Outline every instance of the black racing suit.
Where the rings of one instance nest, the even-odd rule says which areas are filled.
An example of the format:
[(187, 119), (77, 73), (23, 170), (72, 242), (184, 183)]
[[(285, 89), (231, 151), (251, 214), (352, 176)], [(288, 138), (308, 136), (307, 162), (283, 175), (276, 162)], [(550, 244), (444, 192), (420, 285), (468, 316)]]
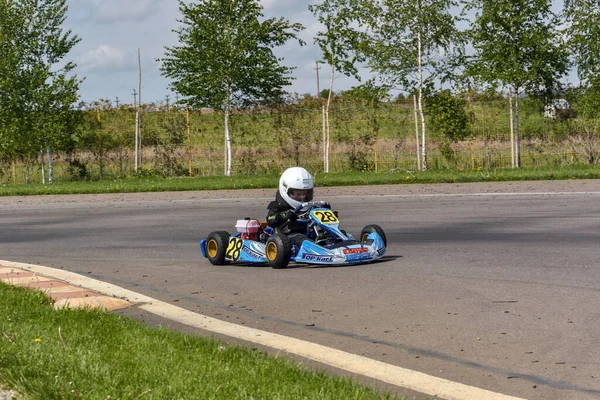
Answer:
[(306, 235), (307, 231), (306, 225), (300, 224), (296, 222), (295, 214), (291, 211), (295, 209), (287, 203), (277, 190), (276, 196), (276, 200), (269, 203), (268, 208), (267, 221), (267, 225), (273, 228), (275, 232), (289, 237), (292, 243), (300, 247), (303, 241), (308, 239)]
[[(276, 233), (285, 235), (299, 248), (304, 240), (311, 240), (306, 236), (307, 232), (306, 224), (301, 224), (296, 221), (296, 214), (293, 212), (294, 208), (285, 201), (278, 191), (277, 191), (275, 200), (268, 204), (267, 225), (273, 228)], [(325, 202), (324, 208), (331, 208), (330, 204)]]

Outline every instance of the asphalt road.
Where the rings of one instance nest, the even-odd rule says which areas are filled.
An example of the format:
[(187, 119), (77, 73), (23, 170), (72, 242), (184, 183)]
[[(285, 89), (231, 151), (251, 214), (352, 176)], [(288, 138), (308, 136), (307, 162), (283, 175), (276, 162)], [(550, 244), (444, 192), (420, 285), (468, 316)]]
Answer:
[(161, 193), (87, 196), (0, 197), (0, 259), (62, 268), (97, 278), (215, 318), (311, 341), (450, 380), (514, 396), (536, 399), (600, 399), (600, 181), (579, 181), (482, 184), (409, 185), (317, 189), (316, 198), (328, 200), (339, 213), (343, 228), (356, 235), (365, 224), (376, 223), (384, 228), (389, 242), (386, 260), (372, 265), (341, 267), (292, 266), (284, 271), (261, 266), (214, 266), (202, 258), (197, 243), (212, 230), (234, 231), (235, 220), (248, 216), (263, 219), (275, 190)]

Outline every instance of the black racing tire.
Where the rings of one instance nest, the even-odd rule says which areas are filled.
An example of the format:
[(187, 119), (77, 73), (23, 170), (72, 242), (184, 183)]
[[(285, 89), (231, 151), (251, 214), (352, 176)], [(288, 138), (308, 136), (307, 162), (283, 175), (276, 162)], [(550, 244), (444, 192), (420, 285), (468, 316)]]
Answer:
[(387, 239), (385, 234), (383, 230), (380, 226), (373, 224), (372, 225), (368, 225), (363, 228), (360, 235), (360, 240), (361, 242), (365, 242), (367, 237), (370, 233), (375, 232), (381, 237), (383, 241), (385, 246), (387, 247)]
[(206, 252), (208, 260), (214, 265), (221, 265), (225, 264), (225, 255), (229, 240), (230, 236), (228, 232), (222, 231), (216, 231), (209, 234), (207, 238), (206, 245)]
[(265, 250), (267, 261), (270, 266), (275, 269), (285, 269), (289, 263), (291, 252), (291, 242), (287, 236), (278, 234), (273, 234), (267, 239)]

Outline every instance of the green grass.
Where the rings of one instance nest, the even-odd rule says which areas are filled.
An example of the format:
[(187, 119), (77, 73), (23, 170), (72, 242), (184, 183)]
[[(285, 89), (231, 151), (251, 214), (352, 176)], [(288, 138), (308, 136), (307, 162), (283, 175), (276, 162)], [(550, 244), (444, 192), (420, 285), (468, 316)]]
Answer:
[(392, 398), (349, 379), (312, 371), (284, 358), (274, 358), (261, 351), (226, 345), (216, 340), (173, 332), (163, 328), (150, 327), (136, 321), (106, 312), (89, 310), (54, 310), (48, 298), (39, 292), (0, 283), (0, 382), (26, 399), (248, 399), (369, 399)]
[[(391, 173), (355, 172), (320, 174), (315, 175), (316, 186), (386, 185), (391, 184), (482, 182), (503, 181), (538, 180), (600, 179), (600, 165), (570, 165), (563, 166), (513, 169), (437, 170), (424, 172), (414, 171), (404, 171)], [(141, 192), (240, 189), (263, 188), (277, 188), (278, 175), (262, 175), (260, 176), (238, 176), (226, 177), (222, 176), (166, 178), (150, 176), (119, 180), (70, 182), (58, 182), (51, 185), (33, 184), (3, 184), (0, 188), (0, 196), (23, 195), (119, 193)]]

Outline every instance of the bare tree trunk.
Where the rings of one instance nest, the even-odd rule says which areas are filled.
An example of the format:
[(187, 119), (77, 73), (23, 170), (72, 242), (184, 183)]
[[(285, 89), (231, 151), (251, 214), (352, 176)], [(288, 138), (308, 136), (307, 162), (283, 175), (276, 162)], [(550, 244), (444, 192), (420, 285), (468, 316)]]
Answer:
[(225, 141), (225, 158), (224, 162), (225, 164), (225, 176), (231, 176), (232, 162), (231, 138), (230, 137), (229, 127), (230, 105), (231, 87), (227, 84), (227, 97), (224, 115)]
[(30, 155), (28, 155), (25, 161), (26, 165), (25, 166), (25, 183), (28, 184), (29, 184), (30, 177), (31, 173), (31, 162)]
[(489, 137), (486, 133), (485, 128), (485, 121), (486, 123), (485, 114), (484, 103), (482, 100), (481, 109), (482, 128), (482, 132), (484, 139), (484, 144), (486, 163), (486, 167), (488, 170), (491, 169), (491, 158), (489, 148)]
[(135, 99), (136, 93), (134, 88), (134, 100), (136, 108), (135, 123), (135, 143), (134, 158), (135, 156), (134, 165), (135, 173), (137, 174), (138, 173), (139, 163), (139, 148), (140, 148), (139, 144), (140, 140), (139, 135), (140, 122), (139, 113), (139, 102)]
[(328, 172), (328, 158), (327, 145), (326, 147), (327, 141), (327, 119), (326, 115), (325, 104), (323, 104), (322, 107), (322, 118), (323, 144), (322, 142), (323, 150), (323, 160), (324, 172)]
[(40, 162), (41, 172), (42, 184), (45, 184), (45, 164), (43, 147), (43, 143), (41, 141), (40, 146)]
[(518, 97), (519, 89), (518, 86), (515, 90), (515, 113), (514, 117), (515, 135), (515, 143), (516, 163), (516, 167), (519, 168), (521, 167), (520, 145), (519, 122), (519, 114)]
[(419, 131), (417, 103), (417, 96), (413, 94), (414, 106), (415, 130), (416, 144), (417, 170), (421, 171), (422, 168), (421, 164), (420, 153), (421, 149), (420, 148)]
[(325, 109), (326, 123), (325, 148), (324, 149), (325, 159), (324, 172), (327, 173), (329, 172), (329, 159), (330, 137), (330, 131), (329, 112), (333, 91), (333, 85), (335, 70), (333, 55), (332, 51), (331, 70), (330, 83), (329, 88), (329, 92), (326, 107)]
[(187, 152), (188, 162), (188, 173), (190, 177), (193, 175), (192, 170), (192, 156), (191, 139), (190, 118), (189, 105), (186, 105), (186, 124), (188, 140)]
[(51, 146), (50, 144), (47, 144), (47, 149), (46, 147), (47, 152), (48, 162), (48, 183), (51, 184), (53, 183), (53, 162)]
[(141, 59), (141, 52), (139, 47), (138, 50), (138, 106), (136, 115), (137, 123), (138, 140), (139, 152), (139, 167), (142, 168), (142, 160), (143, 156), (142, 151), (142, 140), (141, 133), (142, 135), (141, 126), (141, 115), (142, 111), (141, 109), (142, 99), (141, 95), (142, 89), (142, 82)]
[(423, 107), (423, 82), (422, 59), (422, 50), (421, 35), (419, 31), (417, 38), (418, 38), (418, 64), (419, 86), (419, 111), (421, 119), (422, 129), (422, 170), (426, 172), (428, 168), (427, 163), (426, 140), (426, 126)]
[(509, 90), (509, 103), (510, 125), (510, 134), (511, 156), (511, 164), (512, 168), (515, 168), (515, 158), (514, 129), (513, 111), (512, 102), (512, 90)]

